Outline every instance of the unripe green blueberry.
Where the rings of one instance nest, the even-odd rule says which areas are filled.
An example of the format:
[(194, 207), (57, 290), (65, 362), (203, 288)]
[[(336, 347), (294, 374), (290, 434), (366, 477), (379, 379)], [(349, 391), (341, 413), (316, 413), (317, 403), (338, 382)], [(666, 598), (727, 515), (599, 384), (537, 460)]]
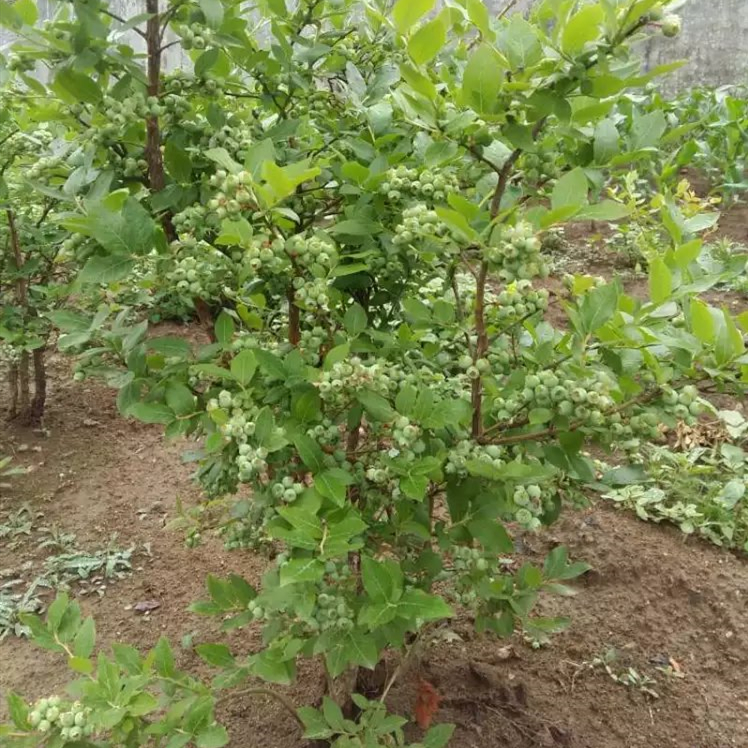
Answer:
[(534, 390), (536, 388), (540, 385), (540, 379), (536, 374), (528, 375), (525, 381), (525, 386)]
[(662, 33), (665, 37), (672, 38), (679, 35), (682, 27), (682, 23), (681, 19), (678, 15), (672, 14), (664, 17), (661, 24)]

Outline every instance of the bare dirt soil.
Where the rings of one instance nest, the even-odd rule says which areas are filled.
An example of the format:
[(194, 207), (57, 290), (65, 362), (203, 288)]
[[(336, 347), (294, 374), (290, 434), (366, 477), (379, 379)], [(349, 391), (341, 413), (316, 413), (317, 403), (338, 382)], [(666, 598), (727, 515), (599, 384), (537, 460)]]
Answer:
[[(528, 748), (558, 746), (573, 748), (724, 748), (748, 745), (748, 559), (685, 537), (672, 528), (648, 524), (599, 503), (585, 510), (568, 512), (557, 525), (537, 535), (522, 537), (520, 560), (538, 560), (558, 543), (567, 545), (573, 558), (586, 560), (594, 569), (577, 583), (578, 596), (544, 601), (543, 612), (571, 616), (572, 627), (537, 652), (519, 637), (508, 642), (473, 633), (469, 620), (458, 618), (437, 632), (438, 640), (399, 679), (387, 699), (392, 710), (411, 717), (420, 680), (434, 684), (442, 699), (435, 720), (455, 723), (454, 748)], [(163, 443), (160, 428), (125, 421), (116, 411), (113, 392), (95, 383), (72, 383), (68, 361), (53, 356), (46, 433), (0, 425), (0, 453), (14, 453), (18, 462), (32, 468), (31, 474), (15, 479), (12, 490), (0, 490), (0, 518), (26, 504), (44, 516), (37, 521), (77, 533), (79, 548), (101, 548), (116, 532), (118, 547), (137, 546), (133, 575), (109, 585), (103, 597), (92, 595), (79, 598), (85, 613), (95, 617), (101, 647), (121, 639), (146, 650), (164, 634), (173, 641), (181, 668), (209, 675), (190, 645), (219, 639), (216, 622), (187, 612), (188, 603), (202, 597), (205, 575), (236, 572), (257, 583), (268, 561), (249, 552), (227, 553), (215, 537), (193, 550), (185, 547), (181, 533), (164, 527), (175, 515), (177, 499), (189, 506), (197, 503), (198, 493), (180, 456), (188, 445)], [(220, 703), (219, 716), (229, 729), (233, 748), (288, 748), (305, 745), (295, 724), (272, 701), (231, 695)], [(64, 660), (11, 635), (0, 643), (0, 695), (12, 688), (33, 699), (62, 690), (69, 677)], [(39, 568), (42, 556), (34, 534), (11, 551), (7, 539), (0, 539), (0, 569)], [(657, 699), (637, 687), (618, 684), (603, 667), (589, 665), (612, 647), (620, 653), (611, 670), (618, 675), (630, 667), (651, 680)], [(321, 676), (314, 664), (302, 665), (297, 683), (283, 692), (298, 705), (314, 702), (322, 692)], [(259, 630), (252, 628), (232, 634), (231, 643), (237, 652), (250, 652), (260, 647)], [(136, 614), (132, 605), (153, 600), (160, 606), (147, 615)], [(745, 232), (746, 212), (733, 220)], [(410, 736), (415, 742), (420, 734), (414, 726)]]

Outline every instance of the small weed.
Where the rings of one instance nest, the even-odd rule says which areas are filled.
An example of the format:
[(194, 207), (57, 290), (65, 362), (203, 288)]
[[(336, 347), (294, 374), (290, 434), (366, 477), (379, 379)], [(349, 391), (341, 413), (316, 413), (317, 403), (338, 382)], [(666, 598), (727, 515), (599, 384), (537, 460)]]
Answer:
[[(10, 572), (14, 577), (0, 585), (0, 640), (11, 634), (25, 637), (29, 632), (19, 619), (21, 613), (41, 613), (45, 607), (44, 590), (67, 590), (74, 584), (79, 584), (79, 595), (94, 592), (101, 597), (106, 591), (106, 581), (124, 577), (132, 571), (132, 556), (135, 548), (120, 549), (115, 546), (116, 536), (112, 538), (108, 546), (102, 550), (91, 552), (73, 548), (75, 536), (55, 527), (45, 528), (48, 536), (39, 543), (39, 548), (63, 547), (69, 550), (45, 559), (43, 571), (28, 583), (16, 572)], [(34, 568), (30, 562), (27, 568)]]
[[(641, 519), (658, 523), (664, 521), (674, 524), (686, 535), (698, 534), (719, 546), (738, 549), (748, 552), (748, 507), (746, 503), (748, 480), (748, 455), (742, 448), (733, 444), (723, 443), (712, 447), (696, 446), (684, 452), (678, 452), (666, 447), (650, 445), (644, 451), (642, 479), (638, 483), (614, 487), (602, 497), (634, 511)], [(723, 416), (727, 431), (732, 438), (741, 438), (746, 432), (746, 421), (734, 417), (730, 420)]]
[(38, 594), (39, 589), (47, 586), (42, 578), (34, 580), (23, 593), (12, 592), (13, 588), (23, 584), (23, 579), (14, 579), (0, 585), (0, 642), (11, 633), (17, 636), (28, 636), (29, 630), (19, 621), (19, 615), (25, 613), (37, 613), (42, 611), (44, 607), (43, 601)]
[(40, 532), (44, 535), (38, 544), (38, 549), (50, 548), (62, 552), (69, 552), (74, 549), (76, 540), (76, 535), (65, 531), (55, 524), (53, 526), (40, 528)]
[(575, 667), (571, 680), (571, 687), (573, 691), (577, 679), (585, 672), (591, 672), (601, 670), (605, 672), (615, 683), (635, 689), (648, 698), (659, 699), (659, 694), (655, 689), (657, 682), (651, 677), (631, 667), (618, 667), (619, 651), (612, 646), (602, 654), (595, 657), (591, 660), (580, 663), (572, 663)]
[(22, 537), (29, 537), (32, 532), (34, 517), (32, 512), (28, 505), (24, 505), (16, 511), (7, 514), (5, 522), (0, 525), (0, 539), (11, 538), (6, 547), (13, 550), (19, 546), (21, 541)]
[(123, 549), (117, 549), (114, 545), (116, 539), (114, 536), (107, 548), (93, 552), (74, 550), (66, 552), (47, 558), (44, 563), (45, 576), (55, 587), (65, 588), (76, 582), (84, 582), (100, 594), (104, 594), (100, 584), (105, 580), (121, 578), (132, 571), (132, 555), (135, 548)]

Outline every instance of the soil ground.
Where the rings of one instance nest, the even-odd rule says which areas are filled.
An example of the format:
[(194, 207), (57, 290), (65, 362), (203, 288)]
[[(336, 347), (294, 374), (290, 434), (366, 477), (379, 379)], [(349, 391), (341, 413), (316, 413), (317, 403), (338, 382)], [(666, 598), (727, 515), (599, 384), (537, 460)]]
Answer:
[[(672, 528), (648, 524), (599, 503), (585, 510), (568, 512), (557, 526), (522, 540), (523, 556), (536, 559), (558, 543), (567, 545), (573, 558), (586, 560), (594, 569), (577, 583), (578, 596), (545, 601), (546, 612), (571, 616), (572, 626), (537, 652), (518, 637), (508, 642), (473, 633), (469, 621), (457, 618), (438, 632), (438, 640), (395, 684), (388, 699), (391, 710), (411, 717), (420, 679), (433, 683), (442, 698), (436, 721), (455, 722), (454, 748), (562, 746), (573, 748), (724, 748), (748, 745), (748, 560), (684, 536)], [(228, 553), (214, 537), (195, 549), (186, 549), (181, 532), (164, 527), (175, 516), (177, 499), (189, 506), (197, 503), (198, 494), (190, 478), (191, 467), (179, 458), (186, 446), (163, 443), (160, 428), (124, 421), (116, 411), (113, 392), (97, 384), (71, 382), (69, 361), (52, 357), (46, 433), (7, 427), (0, 431), (0, 453), (15, 452), (18, 463), (33, 468), (28, 475), (15, 479), (12, 490), (0, 490), (0, 518), (26, 504), (42, 515), (36, 522), (76, 533), (79, 548), (101, 548), (115, 532), (119, 547), (137, 546), (134, 574), (109, 585), (104, 595), (79, 598), (85, 613), (94, 615), (101, 647), (121, 639), (146, 650), (164, 634), (173, 641), (181, 668), (208, 674), (184, 637), (190, 635), (192, 645), (219, 639), (216, 622), (188, 613), (189, 602), (202, 597), (205, 575), (236, 572), (257, 583), (267, 561), (248, 552)], [(219, 716), (229, 729), (233, 748), (290, 748), (303, 745), (295, 724), (272, 702), (237, 696), (221, 702)], [(12, 635), (0, 643), (0, 695), (12, 688), (33, 699), (61, 690), (70, 677), (63, 660)], [(38, 569), (42, 555), (34, 532), (13, 550), (0, 538), (0, 569)], [(617, 674), (630, 667), (652, 680), (657, 699), (640, 689), (615, 682), (603, 668), (589, 665), (612, 647), (620, 653), (612, 668)], [(313, 702), (321, 695), (321, 674), (312, 666), (302, 666), (297, 684), (283, 691), (298, 705)], [(250, 629), (235, 633), (230, 643), (238, 652), (259, 648), (259, 631)], [(748, 216), (744, 208), (725, 219), (739, 241), (748, 239)], [(147, 616), (134, 612), (134, 604), (153, 600), (160, 605)], [(609, 265), (594, 270), (609, 276)]]

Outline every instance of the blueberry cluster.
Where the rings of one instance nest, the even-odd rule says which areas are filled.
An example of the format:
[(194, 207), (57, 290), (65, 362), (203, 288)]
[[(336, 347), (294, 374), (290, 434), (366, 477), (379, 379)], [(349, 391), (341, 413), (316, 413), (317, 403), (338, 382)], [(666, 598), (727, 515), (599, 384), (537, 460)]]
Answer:
[[(240, 161), (244, 161), (250, 149), (254, 143), (253, 132), (250, 126), (242, 122), (233, 122), (215, 129), (209, 128), (201, 144), (206, 148), (223, 147)], [(220, 84), (208, 78), (204, 83), (204, 88), (210, 90)], [(238, 172), (242, 175), (247, 172)]]
[(252, 181), (251, 173), (242, 170), (236, 174), (229, 174), (224, 170), (218, 170), (210, 177), (210, 185), (219, 188), (217, 193), (207, 204), (208, 210), (216, 214), (220, 220), (227, 217), (234, 218), (240, 216), (242, 212), (256, 210), (255, 198), (247, 187)]
[(312, 311), (328, 311), (330, 300), (329, 293), (329, 283), (323, 278), (314, 278), (310, 279), (303, 276), (294, 276), (292, 283), (294, 289), (295, 303), (302, 308)]
[(379, 191), (391, 201), (396, 202), (409, 198), (429, 201), (435, 203), (443, 202), (448, 194), (455, 192), (459, 189), (459, 182), (453, 174), (437, 173), (427, 170), (419, 171), (402, 166), (387, 171), (386, 180), (380, 186)]
[(606, 413), (615, 405), (610, 393), (616, 383), (605, 370), (590, 371), (584, 379), (580, 379), (576, 372), (563, 366), (556, 372), (548, 370), (528, 374), (525, 379), (523, 388), (505, 397), (497, 397), (493, 402), (494, 412), (498, 421), (509, 421), (519, 413), (536, 408), (547, 408), (582, 425), (598, 427), (605, 423)]
[(514, 226), (510, 226), (503, 229), (496, 244), (484, 249), (484, 257), (499, 273), (502, 278), (507, 282), (519, 279), (531, 279), (546, 272), (540, 252), (541, 242), (535, 235), (533, 227), (529, 223), (521, 222)]
[(203, 50), (210, 42), (213, 36), (212, 30), (203, 24), (195, 22), (180, 29), (180, 34), (182, 41), (182, 45), (185, 50)]
[(244, 259), (251, 270), (255, 273), (263, 271), (270, 275), (277, 275), (288, 269), (289, 259), (285, 252), (285, 242), (281, 239), (274, 240), (256, 236), (251, 245), (245, 250)]
[(425, 239), (441, 238), (448, 234), (448, 226), (441, 221), (435, 211), (431, 210), (424, 203), (419, 203), (403, 211), (402, 222), (395, 227), (395, 234), (392, 240), (393, 245), (398, 246), (411, 244), (415, 241)]
[(490, 580), (500, 574), (500, 563), (498, 559), (477, 548), (458, 546), (452, 552), (452, 571), (446, 575), (451, 576), (453, 587), (450, 593), (455, 603), (465, 606), (471, 613), (476, 613), (480, 605), (480, 600), (477, 590), (483, 580)]
[(313, 235), (299, 234), (291, 237), (286, 241), (285, 250), (295, 265), (309, 269), (317, 275), (325, 274), (337, 264), (338, 257), (335, 245), (327, 238), (317, 234)]
[(361, 358), (353, 356), (348, 362), (337, 362), (328, 370), (322, 372), (317, 386), (321, 397), (324, 402), (335, 407), (345, 406), (356, 391), (363, 389), (369, 389), (377, 391), (384, 395), (390, 392), (391, 380), (382, 363), (376, 362), (369, 364), (364, 363)]
[(63, 158), (59, 156), (47, 156), (39, 159), (30, 167), (26, 173), (28, 179), (45, 183), (49, 182), (50, 172), (61, 167), (64, 162)]
[(29, 722), (33, 728), (42, 733), (48, 733), (59, 730), (60, 737), (65, 741), (69, 740), (74, 741), (90, 736), (94, 732), (94, 728), (90, 721), (90, 709), (83, 707), (78, 701), (71, 703), (63, 702), (58, 695), (38, 700), (29, 713)]
[(495, 316), (501, 326), (509, 326), (538, 312), (544, 312), (548, 307), (549, 295), (546, 289), (535, 290), (530, 280), (521, 280), (511, 283), (497, 295), (496, 306), (491, 308), (491, 314)]
[(541, 523), (539, 517), (544, 511), (545, 507), (542, 500), (543, 494), (540, 486), (535, 484), (518, 486), (514, 489), (513, 500), (516, 508), (514, 517), (518, 523), (528, 530), (534, 531), (540, 527)]
[(270, 490), (271, 495), (276, 499), (286, 503), (293, 503), (307, 488), (305, 483), (296, 481), (292, 476), (287, 476), (271, 485)]
[[(184, 241), (177, 243), (179, 251), (173, 268), (166, 275), (170, 285), (183, 293), (202, 298), (214, 298), (220, 295), (221, 289), (233, 272), (233, 264), (230, 258), (214, 247), (204, 242), (195, 243), (194, 247), (186, 247)], [(187, 237), (187, 244), (192, 245), (192, 239)]]
[(555, 155), (550, 151), (536, 153), (526, 153), (523, 158), (523, 162), (522, 166), (525, 179), (532, 185), (535, 185), (556, 178), (558, 174), (557, 160)]
[(477, 460), (497, 468), (503, 467), (506, 463), (507, 454), (505, 449), (497, 445), (481, 445), (470, 439), (460, 440), (449, 452), (444, 471), (449, 474), (467, 475), (467, 463), (472, 460)]

